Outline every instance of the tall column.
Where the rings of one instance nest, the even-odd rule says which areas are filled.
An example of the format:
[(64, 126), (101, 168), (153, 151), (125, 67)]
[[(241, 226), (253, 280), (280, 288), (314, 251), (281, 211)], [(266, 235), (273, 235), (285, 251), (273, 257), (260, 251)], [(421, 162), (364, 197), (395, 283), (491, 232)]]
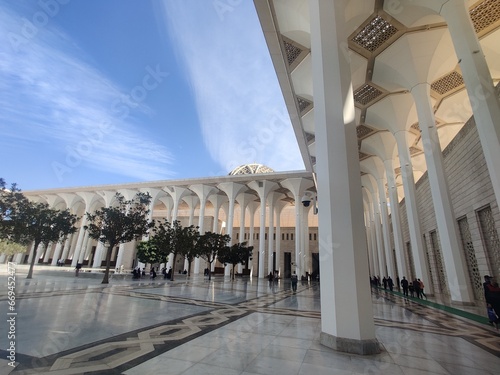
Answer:
[(78, 259), (78, 263), (82, 263), (84, 259), (88, 256), (88, 251), (91, 246), (89, 246), (89, 242), (93, 242), (91, 241), (89, 241), (89, 233), (87, 232), (85, 232), (81, 250)]
[(401, 217), (399, 209), (399, 201), (396, 182), (394, 174), (394, 169), (392, 159), (390, 160), (385, 160), (384, 164), (386, 168), (386, 173), (388, 184), (389, 197), (391, 206), (391, 217), (394, 236), (394, 241), (396, 253), (397, 271), (393, 278), (401, 278), (406, 271), (406, 259), (404, 249), (404, 244), (401, 223)]
[(453, 208), (449, 191), (440, 144), (430, 97), (430, 84), (422, 83), (413, 87), (411, 91), (415, 99), (424, 148), (424, 152), (428, 171), (429, 180), (436, 217), (440, 241), (442, 249), (447, 279), (452, 301), (467, 303), (473, 302), (473, 295), (468, 280), (465, 261), (461, 243), (458, 232), (458, 226), (454, 216)]
[[(247, 207), (249, 214), (250, 219), (249, 226), (249, 246), (254, 246), (255, 226), (255, 213), (257, 208), (257, 204), (254, 202), (250, 202)], [(251, 275), (253, 276), (253, 260), (250, 266), (251, 271)], [(252, 258), (254, 258), (255, 254), (255, 250), (252, 253)]]
[(281, 222), (280, 217), (281, 219), (281, 213), (283, 209), (283, 208), (288, 204), (282, 201), (278, 201), (275, 208), (276, 218), (276, 263), (278, 271), (279, 276), (281, 276)]
[(57, 242), (52, 260), (51, 265), (57, 265), (58, 260), (60, 259), (61, 251), (63, 246), (63, 242), (68, 242), (66, 241), (61, 241)]
[[(188, 204), (189, 210), (189, 217), (188, 226), (192, 226), (194, 221), (194, 213), (195, 209), (198, 204), (199, 200), (197, 196), (193, 195), (189, 196), (184, 197), (184, 201)], [(184, 260), (184, 270), (188, 270), (189, 264), (188, 260), (186, 257)]]
[(85, 234), (86, 230), (85, 232), (84, 226), (86, 226), (87, 222), (87, 217), (85, 214), (82, 219), (81, 225), (79, 231), (76, 245), (72, 260), (71, 266), (74, 267), (77, 265), (80, 255), (82, 251), (82, 247)]
[(403, 188), (405, 195), (405, 204), (407, 213), (408, 223), (412, 253), (414, 260), (415, 272), (423, 277), (422, 280), (427, 280), (427, 284), (430, 284), (430, 273), (426, 262), (425, 253), (416, 197), (415, 184), (411, 159), (407, 138), (410, 134), (406, 131), (398, 131), (394, 133), (397, 143), (403, 183)]
[(469, 14), (466, 4), (463, 0), (452, 0), (445, 3), (441, 9), (441, 14), (446, 20), (455, 49), (473, 112), (484, 155), (498, 206), (500, 206), (500, 103), (495, 91), (491, 75), (483, 52)]
[(275, 189), (278, 185), (271, 181), (266, 180), (262, 181), (252, 181), (247, 185), (257, 192), (259, 196), (260, 202), (260, 222), (259, 245), (259, 261), (258, 278), (264, 278), (266, 275), (264, 267), (265, 261), (265, 255), (266, 251), (265, 246), (266, 218), (266, 203), (268, 194)]
[(67, 238), (64, 245), (63, 251), (61, 257), (62, 260), (66, 260), (66, 259), (68, 256), (69, 251), (71, 247), (71, 244), (73, 240), (73, 234), (70, 234)]
[(53, 242), (50, 242), (46, 247), (43, 260), (43, 263), (48, 263), (49, 260), (52, 252), (53, 246)]
[(21, 264), (22, 261), (24, 257), (25, 253), (19, 253), (17, 254), (16, 254), (14, 258), (14, 262), (17, 264)]
[(294, 270), (300, 278), (303, 271), (302, 262), (302, 256), (303, 246), (301, 233), (303, 233), (302, 216), (303, 209), (302, 198), (308, 188), (309, 189), (315, 185), (312, 181), (300, 178), (293, 178), (282, 181), (282, 186), (288, 189), (293, 195), (295, 207), (295, 270), (292, 269), (292, 273)]
[(268, 241), (268, 273), (272, 271), (274, 275), (273, 259), (274, 257), (274, 245), (276, 241), (274, 239), (274, 233), (275, 235), (274, 228), (275, 227), (274, 210), (276, 201), (280, 198), (281, 194), (274, 192), (270, 192), (267, 198), (269, 209), (269, 218)]
[[(229, 209), (226, 229), (231, 238), (229, 245), (235, 244), (233, 237), (233, 232), (234, 210), (236, 198), (245, 187), (245, 185), (229, 182), (225, 182), (218, 185), (219, 189), (225, 192), (229, 200)], [(225, 268), (225, 275), (229, 277), (231, 270), (232, 266), (228, 264)]]
[[(245, 240), (245, 218), (246, 208), (249, 203), (256, 197), (251, 194), (242, 193), (237, 196), (237, 201), (239, 205), (240, 209), (240, 219), (239, 238), (239, 242), (247, 242), (247, 247), (249, 242)], [(238, 264), (238, 273), (242, 273), (243, 268), (242, 264)], [(252, 267), (248, 264), (247, 267), (249, 269)]]
[(377, 184), (373, 176), (366, 173), (362, 178), (363, 186), (366, 190), (371, 198), (372, 207), (373, 211), (373, 225), (375, 233), (376, 247), (375, 246), (376, 252), (375, 251), (376, 257), (378, 261), (378, 270), (379, 272), (376, 276), (381, 278), (387, 274), (387, 267), (385, 254), (384, 247), (384, 242), (382, 234), (382, 229), (380, 207), (380, 203), (378, 199), (377, 192)]
[[(107, 250), (105, 246), (102, 242), (98, 241), (97, 243), (93, 261), (92, 268), (100, 268), (102, 263), (103, 254), (105, 254)], [(120, 247), (124, 245), (125, 244), (120, 244)]]
[(381, 178), (377, 179), (380, 204), (380, 213), (382, 221), (382, 227), (383, 233), (386, 264), (387, 268), (387, 272), (384, 276), (390, 276), (394, 279), (396, 272), (394, 266), (393, 255), (390, 238), (390, 232), (388, 216), (387, 201), (387, 197), (385, 189), (385, 180)]
[(359, 162), (356, 132), (354, 103), (352, 99), (351, 71), (348, 60), (347, 37), (342, 31), (346, 29), (344, 15), (347, 0), (310, 0), (312, 66), (317, 159), (318, 193), (321, 203), (319, 214), (321, 294), (321, 343), (340, 351), (362, 354), (371, 354), (381, 352), (375, 336), (375, 331), (368, 274), (367, 248), (364, 233), (363, 213)]
[[(183, 197), (184, 196), (189, 193), (188, 189), (176, 186), (175, 186), (170, 189), (168, 188), (163, 189), (170, 194), (174, 202), (172, 215), (172, 219), (171, 223), (177, 220), (178, 211), (180, 202)], [(174, 273), (173, 257), (174, 259), (173, 253), (171, 253), (168, 258), (167, 269), (171, 268)]]
[[(210, 196), (209, 200), (212, 204), (214, 208), (214, 219), (212, 231), (214, 233), (220, 233), (219, 226), (219, 212), (221, 207), (224, 202), (227, 202), (228, 198), (217, 194), (213, 194), (215, 195)], [(211, 267), (211, 271), (214, 271), (215, 263), (216, 262), (212, 262)]]
[[(199, 199), (200, 203), (199, 217), (198, 224), (198, 230), (200, 235), (203, 235), (205, 233), (204, 224), (206, 203), (209, 195), (214, 193), (216, 190), (214, 187), (200, 184), (190, 186), (190, 190), (196, 193)], [(200, 274), (200, 258), (196, 257), (194, 265), (194, 274)]]

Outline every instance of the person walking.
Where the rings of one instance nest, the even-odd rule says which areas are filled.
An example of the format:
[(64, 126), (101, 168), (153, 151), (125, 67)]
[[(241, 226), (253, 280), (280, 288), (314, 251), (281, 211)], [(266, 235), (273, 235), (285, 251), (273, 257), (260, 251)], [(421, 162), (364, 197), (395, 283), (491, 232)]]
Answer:
[(403, 295), (406, 297), (408, 297), (409, 284), (407, 279), (406, 279), (404, 275), (401, 281), (401, 285), (403, 289)]
[(417, 278), (415, 278), (413, 282), (414, 291), (416, 296), (416, 297), (420, 299), (420, 284)]
[(294, 294), (297, 290), (297, 286), (298, 278), (295, 271), (294, 271), (291, 277), (291, 280), (292, 290)]
[(424, 288), (425, 286), (423, 282), (419, 279), (417, 279), (419, 283), (420, 290), (420, 294), (422, 299), (425, 297), (426, 300), (427, 298), (427, 297), (425, 293), (424, 292)]
[(392, 293), (393, 289), (394, 283), (391, 277), (389, 276), (388, 275), (387, 282), (390, 292), (391, 291)]

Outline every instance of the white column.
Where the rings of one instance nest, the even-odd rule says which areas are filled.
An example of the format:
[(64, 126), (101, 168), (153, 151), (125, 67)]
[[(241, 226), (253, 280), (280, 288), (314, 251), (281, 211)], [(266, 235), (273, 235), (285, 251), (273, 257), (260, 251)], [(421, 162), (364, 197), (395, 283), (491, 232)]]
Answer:
[(61, 257), (62, 260), (66, 260), (67, 257), (70, 249), (73, 238), (74, 237), (73, 234), (70, 234), (66, 240), (64, 244), (64, 246)]
[[(190, 186), (190, 190), (196, 193), (200, 201), (199, 219), (198, 223), (199, 232), (202, 236), (205, 232), (204, 226), (205, 212), (206, 204), (208, 196), (217, 190), (211, 186), (204, 185), (200, 184)], [(200, 274), (200, 258), (195, 258), (194, 265), (194, 274)]]
[(40, 243), (37, 249), (36, 248), (35, 263), (33, 264), (38, 264), (39, 262), (39, 260), (42, 256), (44, 254), (45, 246), (43, 243)]
[(89, 236), (88, 232), (85, 232), (82, 246), (78, 260), (78, 263), (82, 263), (84, 259), (88, 256), (89, 244), (89, 242), (92, 242), (92, 240), (89, 241)]
[(47, 246), (45, 250), (44, 258), (43, 259), (43, 263), (48, 263), (50, 256), (52, 252), (53, 246), (53, 242), (50, 242)]
[(25, 254), (26, 253), (20, 253), (16, 254), (14, 262), (18, 264), (21, 264), (22, 261)]
[(54, 266), (57, 265), (57, 261), (60, 259), (61, 251), (63, 246), (63, 242), (59, 242), (61, 241), (57, 242), (51, 264), (52, 265)]
[(384, 164), (386, 168), (386, 173), (388, 184), (389, 196), (391, 207), (391, 216), (394, 238), (397, 265), (398, 271), (391, 277), (395, 280), (397, 276), (400, 280), (406, 271), (406, 259), (404, 249), (404, 244), (401, 223), (401, 217), (399, 209), (399, 201), (392, 160), (385, 160)]
[(282, 201), (279, 201), (276, 206), (275, 210), (276, 216), (276, 262), (279, 275), (281, 276), (281, 221), (280, 219), (282, 210), (286, 205), (286, 203)]
[(399, 131), (394, 134), (398, 147), (405, 200), (410, 238), (411, 249), (414, 260), (415, 271), (417, 277), (422, 276), (421, 280), (427, 280), (427, 284), (430, 284), (430, 273), (426, 262), (425, 251), (418, 210), (413, 169), (407, 139), (410, 134), (406, 131)]
[[(107, 253), (107, 249), (102, 242), (97, 242), (96, 250), (94, 256), (92, 268), (100, 268), (102, 263), (103, 257), (103, 255)], [(120, 248), (122, 245), (124, 244), (120, 244)]]
[[(245, 188), (245, 185), (229, 182), (225, 182), (218, 185), (219, 189), (225, 192), (228, 197), (229, 201), (229, 206), (228, 217), (226, 227), (226, 232), (231, 238), (229, 245), (231, 245), (235, 243), (233, 236), (234, 209), (235, 205), (236, 198), (241, 191)], [(225, 275), (229, 277), (232, 267), (232, 266), (228, 264), (225, 268)]]
[(311, 262), (310, 245), (309, 234), (310, 236), (309, 227), (309, 214), (312, 207), (312, 203), (310, 207), (304, 207), (302, 219), (303, 219), (302, 228), (302, 232), (303, 254), (302, 258), (303, 270), (303, 274), (305, 277), (306, 272), (311, 273)]
[(347, 2), (343, 0), (310, 0), (312, 65), (317, 157), (318, 194), (321, 203), (319, 214), (321, 297), (321, 343), (337, 350), (360, 354), (371, 354), (381, 352), (376, 341), (370, 290), (366, 241), (364, 237), (364, 231), (362, 199), (354, 104), (352, 97), (351, 73), (348, 59), (347, 36), (341, 33), (346, 29), (344, 15)]
[(84, 227), (87, 223), (87, 217), (85, 214), (82, 219), (82, 220), (79, 231), (75, 250), (73, 256), (71, 266), (75, 267), (78, 262), (80, 257), (80, 253), (82, 252), (83, 243), (85, 235), (85, 231)]
[(271, 272), (274, 274), (273, 262), (274, 248), (274, 242), (275, 244), (274, 235), (274, 206), (275, 202), (281, 194), (276, 193), (271, 191), (268, 195), (269, 216), (268, 235), (268, 268), (267, 273)]
[(452, 301), (467, 303), (473, 302), (473, 297), (466, 273), (465, 261), (454, 213), (445, 172), (443, 159), (432, 106), (430, 99), (430, 85), (425, 82), (412, 88), (411, 92), (415, 99), (424, 148), (424, 152), (428, 171), (429, 180), (436, 217), (439, 236), (442, 249), (448, 284)]
[(380, 204), (380, 214), (382, 221), (382, 226), (384, 242), (385, 255), (387, 270), (386, 276), (390, 276), (395, 279), (395, 273), (392, 248), (391, 247), (390, 232), (388, 216), (387, 202), (387, 198), (385, 188), (385, 180), (381, 178), (377, 179)]
[(500, 103), (497, 97), (489, 69), (467, 8), (463, 0), (450, 0), (441, 9), (441, 14), (446, 20), (459, 62), (473, 112), (484, 155), (498, 206), (500, 206)]
[[(253, 202), (249, 204), (248, 205), (248, 210), (250, 215), (249, 232), (249, 246), (254, 246), (255, 225), (255, 214), (257, 205)], [(250, 267), (251, 271), (251, 275), (253, 276), (253, 259)], [(253, 251), (252, 254), (252, 258), (254, 259), (255, 255), (255, 251)]]

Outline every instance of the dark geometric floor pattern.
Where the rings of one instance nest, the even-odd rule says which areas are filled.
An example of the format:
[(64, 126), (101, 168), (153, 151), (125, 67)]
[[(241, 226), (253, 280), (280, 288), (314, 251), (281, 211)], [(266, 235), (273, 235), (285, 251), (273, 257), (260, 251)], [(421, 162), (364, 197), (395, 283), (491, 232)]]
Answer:
[[(213, 281), (210, 285), (203, 277), (171, 283), (147, 281), (135, 284), (127, 281), (108, 287), (92, 282), (69, 285), (59, 280), (51, 282), (50, 277), (40, 281), (20, 285), (17, 298), (21, 305), (23, 300), (44, 302), (53, 297), (103, 296), (111, 299), (126, 298), (129, 304), (140, 306), (148, 301), (169, 306), (180, 306), (184, 312), (183, 316), (176, 318), (166, 317), (164, 322), (152, 322), (142, 327), (97, 340), (41, 357), (20, 353), (16, 354), (19, 364), (11, 374), (21, 375), (36, 374), (121, 374), (195, 339), (203, 339), (204, 335), (256, 313), (271, 320), (273, 316), (309, 319), (311, 323), (320, 322), (319, 299), (319, 285), (314, 283), (300, 286), (296, 294), (292, 293), (288, 282), (269, 285), (261, 279), (250, 283), (241, 280), (235, 283), (228, 281)], [(491, 327), (477, 323), (390, 293), (376, 290), (372, 291), (376, 328), (382, 333), (387, 328), (418, 333), (427, 337), (451, 337), (460, 338), (500, 359), (500, 345), (499, 334)], [(410, 371), (394, 359), (395, 373), (420, 373), (414, 369)], [(247, 321), (238, 328), (242, 333), (255, 331), (258, 326)], [(449, 371), (447, 362), (437, 369), (424, 373), (461, 373), (460, 370)], [(308, 364), (304, 362), (296, 374), (307, 373)], [(126, 319), (127, 313), (117, 315), (115, 319)], [(0, 301), (6, 301), (6, 295), (2, 291)], [(3, 359), (8, 355), (3, 349), (0, 353)], [(256, 366), (255, 373), (266, 374)], [(470, 370), (475, 367), (465, 367), (464, 373)], [(384, 349), (387, 343), (379, 339)], [(237, 371), (241, 374), (252, 374), (245, 371)], [(494, 373), (483, 370), (485, 374)]]

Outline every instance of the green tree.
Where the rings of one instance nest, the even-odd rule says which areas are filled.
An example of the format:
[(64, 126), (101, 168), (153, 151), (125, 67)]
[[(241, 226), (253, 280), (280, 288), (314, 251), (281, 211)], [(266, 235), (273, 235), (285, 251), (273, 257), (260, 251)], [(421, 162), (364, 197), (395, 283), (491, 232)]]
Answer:
[(3, 254), (9, 257), (18, 253), (24, 253), (26, 250), (26, 246), (24, 246), (18, 243), (13, 242), (8, 240), (0, 239), (0, 254)]
[(178, 255), (185, 256), (194, 257), (196, 243), (198, 236), (198, 230), (193, 226), (183, 227), (180, 222), (176, 220), (171, 224), (166, 220), (162, 223), (157, 224), (153, 230), (153, 235), (151, 239), (160, 250), (165, 251), (165, 259), (169, 254), (173, 254), (172, 265), (171, 280), (174, 281), (176, 259)]
[(138, 260), (146, 264), (149, 263), (151, 264), (163, 262), (164, 257), (156, 245), (153, 241), (147, 240), (149, 241), (142, 241), (138, 244), (137, 249), (137, 256)]
[(13, 238), (15, 242), (24, 244), (33, 243), (33, 252), (27, 277), (28, 279), (32, 278), (37, 249), (40, 244), (47, 244), (51, 242), (58, 242), (65, 238), (68, 234), (74, 233), (76, 230), (75, 224), (78, 219), (76, 215), (70, 213), (69, 209), (61, 210), (57, 210), (50, 208), (48, 204), (23, 200), (17, 207), (14, 214), (11, 215), (11, 219), (14, 223), (13, 228)]
[(239, 243), (224, 247), (218, 254), (218, 260), (226, 265), (231, 263), (232, 267), (232, 278), (234, 281), (235, 271), (234, 273), (235, 267), (238, 264), (246, 265), (251, 259), (253, 248), (253, 246), (245, 246), (248, 244), (245, 242)]
[(115, 194), (116, 205), (111, 207), (106, 207), (93, 213), (86, 212), (86, 217), (89, 224), (84, 227), (88, 232), (90, 237), (102, 243), (107, 246), (106, 261), (106, 267), (102, 283), (105, 284), (109, 283), (109, 275), (111, 256), (113, 248), (117, 245), (139, 239), (154, 225), (154, 222), (148, 222), (148, 215), (149, 211), (148, 206), (151, 200), (150, 194), (138, 192), (132, 200), (125, 200), (124, 196), (119, 193)]
[(0, 177), (0, 239), (4, 239), (12, 241), (16, 230), (16, 226), (20, 223), (12, 220), (21, 204), (25, 204), (27, 202), (27, 198), (22, 193), (14, 182), (8, 190), (7, 185), (4, 179)]
[(181, 240), (180, 252), (188, 262), (188, 276), (190, 276), (191, 265), (194, 258), (199, 257), (198, 251), (197, 242), (200, 236), (199, 234), (198, 227), (191, 226), (182, 228), (180, 232), (180, 242)]
[[(218, 253), (224, 249), (227, 245), (231, 239), (229, 235), (225, 234), (225, 235), (220, 234), (211, 232), (207, 232), (200, 236), (196, 244), (198, 255), (203, 259), (209, 263), (209, 270), (213, 262), (217, 259)], [(211, 280), (211, 272), (209, 272), (209, 280)]]

